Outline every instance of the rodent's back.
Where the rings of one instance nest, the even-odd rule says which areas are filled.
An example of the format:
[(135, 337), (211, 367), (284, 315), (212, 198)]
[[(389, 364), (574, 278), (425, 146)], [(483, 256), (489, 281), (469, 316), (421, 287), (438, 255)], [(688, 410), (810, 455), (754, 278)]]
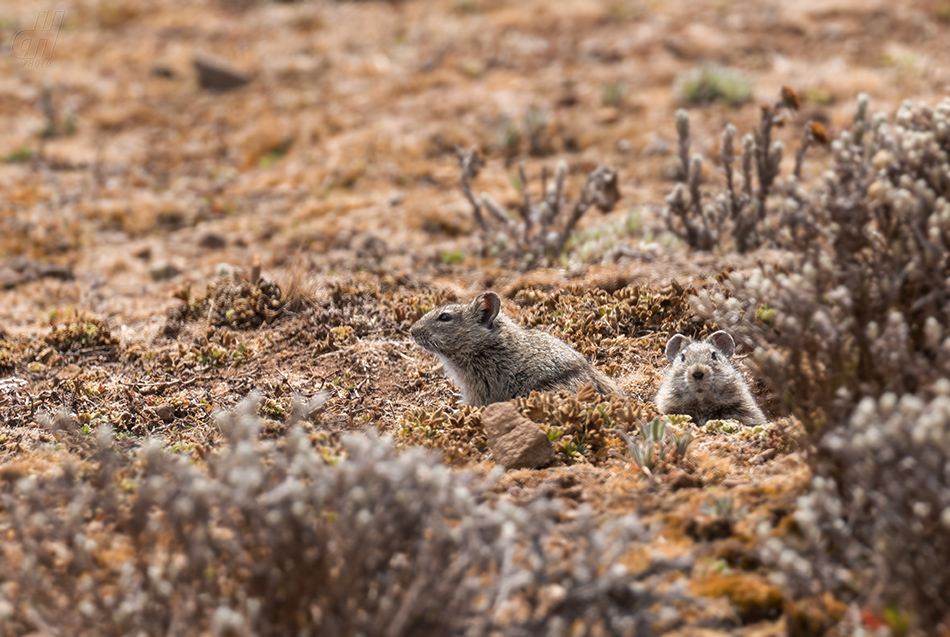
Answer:
[(720, 331), (710, 336), (706, 341), (693, 342), (681, 335), (674, 336), (667, 345), (666, 351), (670, 364), (656, 398), (657, 404), (662, 413), (688, 414), (700, 425), (709, 420), (731, 418), (749, 425), (765, 424), (765, 417), (754, 400), (741, 374), (730, 360), (735, 350), (734, 340), (727, 333)]
[(500, 312), (500, 298), (494, 292), (486, 292), (469, 304), (447, 304), (429, 312), (412, 326), (411, 334), (418, 344), (438, 357), (460, 388), (465, 401), (477, 406), (503, 401), (535, 391), (575, 390), (588, 382), (603, 394), (618, 390), (608, 377), (591, 367), (585, 357), (562, 341), (542, 331), (524, 329)]
[(527, 374), (525, 385), (531, 387), (519, 395), (525, 395), (533, 390), (544, 391), (575, 390), (587, 383), (592, 383), (599, 393), (619, 393), (619, 389), (611, 379), (591, 365), (583, 355), (564, 342), (548, 333), (539, 330), (523, 328), (508, 320), (514, 331), (513, 335), (519, 346), (516, 351), (523, 356), (522, 371)]

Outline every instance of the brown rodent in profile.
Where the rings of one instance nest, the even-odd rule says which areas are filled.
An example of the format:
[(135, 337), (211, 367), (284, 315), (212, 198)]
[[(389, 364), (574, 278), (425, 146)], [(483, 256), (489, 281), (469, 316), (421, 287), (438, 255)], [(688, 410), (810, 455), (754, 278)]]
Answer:
[(702, 425), (708, 420), (725, 419), (734, 419), (750, 426), (766, 424), (765, 416), (754, 400), (740, 373), (730, 360), (735, 351), (735, 342), (729, 334), (723, 331), (716, 331), (704, 341), (693, 341), (682, 335), (675, 335), (667, 343), (665, 352), (670, 364), (656, 397), (656, 403), (661, 412), (667, 414), (688, 414), (697, 424)]
[(620, 391), (611, 379), (591, 366), (584, 356), (560, 340), (545, 332), (521, 327), (501, 312), (501, 300), (496, 293), (490, 291), (481, 294), (469, 304), (445, 304), (431, 311), (418, 320), (409, 330), (416, 343), (436, 356), (461, 390), (463, 400), (476, 407), (527, 395), (533, 391), (575, 391), (589, 382), (603, 395)]

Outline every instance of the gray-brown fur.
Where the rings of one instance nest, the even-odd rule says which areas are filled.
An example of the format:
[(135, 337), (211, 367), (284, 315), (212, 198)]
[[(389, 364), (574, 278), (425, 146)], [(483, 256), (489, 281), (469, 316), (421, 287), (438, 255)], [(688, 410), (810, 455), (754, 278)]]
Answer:
[(411, 327), (411, 334), (416, 343), (436, 356), (460, 388), (463, 400), (477, 407), (526, 395), (533, 391), (575, 391), (589, 382), (600, 392), (606, 394), (620, 391), (611, 379), (591, 366), (585, 357), (565, 343), (545, 332), (521, 327), (500, 311), (501, 301), (495, 292), (484, 292), (469, 304), (446, 304), (427, 313)]
[(730, 360), (735, 350), (734, 340), (726, 332), (718, 331), (703, 341), (693, 341), (682, 335), (673, 336), (666, 345), (666, 354), (670, 364), (656, 397), (656, 403), (661, 412), (668, 414), (686, 414), (691, 416), (695, 422), (701, 425), (709, 420), (724, 419), (734, 419), (751, 426), (765, 424), (766, 418), (754, 400), (740, 373)]

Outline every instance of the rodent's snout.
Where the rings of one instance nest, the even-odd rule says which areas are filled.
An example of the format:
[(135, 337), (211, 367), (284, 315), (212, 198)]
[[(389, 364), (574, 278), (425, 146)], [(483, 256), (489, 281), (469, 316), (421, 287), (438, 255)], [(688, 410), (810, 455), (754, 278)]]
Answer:
[(418, 321), (409, 328), (409, 332), (414, 342), (425, 349), (428, 349), (427, 345), (426, 330), (422, 324)]
[(701, 391), (704, 386), (709, 383), (712, 376), (712, 371), (708, 366), (700, 364), (694, 364), (687, 369), (685, 375), (687, 383), (696, 391)]
[(409, 332), (415, 339), (422, 334), (424, 330), (424, 321), (426, 317), (424, 316), (415, 321), (409, 328)]

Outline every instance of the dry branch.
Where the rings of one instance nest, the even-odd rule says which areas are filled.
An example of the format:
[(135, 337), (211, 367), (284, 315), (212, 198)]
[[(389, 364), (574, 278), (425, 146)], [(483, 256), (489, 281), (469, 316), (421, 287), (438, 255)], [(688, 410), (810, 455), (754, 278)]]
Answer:
[(553, 181), (549, 186), (547, 168), (543, 166), (541, 176), (541, 195), (536, 204), (530, 195), (528, 175), (524, 163), (519, 165), (518, 172), (522, 188), (522, 199), (520, 207), (514, 214), (504, 209), (491, 194), (483, 193), (476, 198), (472, 193), (471, 181), (484, 165), (476, 148), (466, 150), (456, 149), (457, 162), (462, 171), (461, 182), (462, 191), (472, 207), (474, 218), (481, 231), (484, 252), (517, 263), (522, 270), (555, 262), (563, 253), (580, 220), (593, 205), (604, 214), (613, 210), (620, 198), (618, 174), (615, 169), (599, 165), (588, 176), (584, 187), (578, 199), (571, 206), (565, 197), (568, 168), (565, 162), (558, 162)]

